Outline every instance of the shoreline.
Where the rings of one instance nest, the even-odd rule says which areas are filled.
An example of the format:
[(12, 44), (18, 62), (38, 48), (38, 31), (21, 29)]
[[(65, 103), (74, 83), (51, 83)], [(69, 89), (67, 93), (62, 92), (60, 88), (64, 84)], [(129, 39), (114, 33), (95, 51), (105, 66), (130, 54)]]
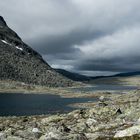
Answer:
[[(27, 85), (22, 85), (18, 86), (14, 84), (6, 90), (6, 87), (0, 90), (0, 94), (3, 92), (7, 92), (11, 91), (10, 95), (14, 93), (25, 94), (45, 94), (58, 95), (64, 98), (87, 98), (85, 97), (94, 98), (99, 98), (101, 101), (83, 103), (69, 104), (70, 107), (76, 107), (74, 111), (68, 113), (60, 114), (58, 113), (54, 115), (49, 114), (47, 115), (42, 114), (42, 115), (18, 116), (5, 116), (0, 117), (0, 139), (5, 140), (44, 140), (49, 139), (49, 140), (53, 139), (58, 140), (131, 140), (139, 140), (140, 138), (140, 89), (128, 91), (124, 94), (120, 93), (115, 93), (106, 91), (94, 92), (75, 93), (70, 91), (63, 88), (51, 88), (39, 86)], [(15, 86), (17, 88), (10, 88)], [(78, 107), (82, 108), (84, 109), (78, 109)]]
[[(76, 140), (85, 138), (88, 140), (97, 140), (101, 139), (106, 140), (110, 139), (111, 140), (138, 140), (135, 138), (140, 138), (138, 131), (134, 133), (134, 129), (139, 129), (140, 123), (140, 90), (135, 90), (137, 91), (132, 91), (126, 94), (116, 94), (113, 96), (108, 97), (109, 100), (102, 101), (96, 102), (93, 106), (91, 102), (87, 104), (91, 107), (87, 109), (78, 109), (73, 111), (69, 113), (52, 115), (46, 115), (24, 116), (18, 117), (14, 116), (10, 117), (0, 117), (0, 127), (2, 136), (6, 138), (15, 138), (17, 140), (27, 139), (30, 140), (34, 139), (35, 140), (44, 140), (49, 137), (53, 138), (57, 140), (62, 140), (64, 139), (69, 140), (76, 139)], [(126, 132), (123, 134), (124, 130)]]

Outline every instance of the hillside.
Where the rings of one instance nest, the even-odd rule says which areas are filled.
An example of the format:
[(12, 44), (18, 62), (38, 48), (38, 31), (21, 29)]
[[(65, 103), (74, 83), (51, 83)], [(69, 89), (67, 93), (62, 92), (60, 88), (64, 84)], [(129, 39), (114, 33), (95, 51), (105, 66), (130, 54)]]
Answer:
[(133, 85), (138, 85), (140, 80), (140, 73), (139, 71), (135, 72), (131, 72), (121, 73), (113, 75), (107, 76), (87, 76), (76, 73), (71, 72), (61, 69), (55, 69), (57, 72), (70, 79), (75, 81), (79, 81), (90, 84), (123, 84), (121, 83)]
[(57, 72), (70, 79), (76, 81), (84, 81), (82, 82), (87, 81), (91, 80), (91, 78), (87, 76), (82, 75), (77, 73), (70, 72), (63, 69), (55, 69)]
[(0, 15), (0, 80), (5, 80), (9, 79), (10, 80), (24, 82), (30, 84), (44, 85), (53, 87), (64, 86), (71, 86), (75, 83), (74, 82), (65, 77), (58, 73), (54, 70), (44, 61), (42, 57), (39, 53), (35, 51), (21, 40), (21, 38), (12, 30), (8, 27), (4, 19)]

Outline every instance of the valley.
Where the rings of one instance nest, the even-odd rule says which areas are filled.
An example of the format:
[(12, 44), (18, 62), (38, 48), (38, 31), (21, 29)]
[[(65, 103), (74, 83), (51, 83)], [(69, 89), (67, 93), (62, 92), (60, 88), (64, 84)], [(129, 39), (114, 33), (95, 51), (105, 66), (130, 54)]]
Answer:
[(53, 69), (43, 58), (39, 53), (23, 42), (16, 32), (9, 28), (3, 17), (0, 16), (0, 140), (140, 140), (140, 79), (139, 72), (122, 73), (117, 75), (93, 77), (84, 76), (79, 74), (66, 71), (62, 69)]

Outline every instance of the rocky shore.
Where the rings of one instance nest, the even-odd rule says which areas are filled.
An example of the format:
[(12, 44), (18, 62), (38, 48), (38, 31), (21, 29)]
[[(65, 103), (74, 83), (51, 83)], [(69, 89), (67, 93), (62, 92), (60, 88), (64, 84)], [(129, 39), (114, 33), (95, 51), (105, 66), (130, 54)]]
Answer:
[(140, 138), (140, 91), (139, 90), (124, 94), (116, 94), (112, 96), (101, 96), (99, 102), (93, 103), (79, 104), (84, 107), (89, 107), (86, 109), (76, 110), (67, 114), (59, 114), (51, 116), (42, 115), (40, 116), (34, 116), (12, 117), (0, 117), (0, 140), (139, 140)]

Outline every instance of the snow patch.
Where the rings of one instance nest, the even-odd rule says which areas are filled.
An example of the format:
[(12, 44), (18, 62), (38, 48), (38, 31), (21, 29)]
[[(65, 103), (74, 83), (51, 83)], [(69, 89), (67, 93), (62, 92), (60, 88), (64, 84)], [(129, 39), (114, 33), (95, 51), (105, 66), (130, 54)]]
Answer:
[(11, 44), (4, 40), (1, 40), (2, 42), (6, 44), (11, 45)]
[[(8, 45), (12, 46), (13, 45), (4, 40), (1, 40), (2, 42)], [(20, 46), (15, 46), (16, 48), (17, 49), (21, 51), (23, 51), (23, 48), (19, 47)]]
[(21, 51), (23, 51), (23, 49), (17, 46), (15, 47)]

